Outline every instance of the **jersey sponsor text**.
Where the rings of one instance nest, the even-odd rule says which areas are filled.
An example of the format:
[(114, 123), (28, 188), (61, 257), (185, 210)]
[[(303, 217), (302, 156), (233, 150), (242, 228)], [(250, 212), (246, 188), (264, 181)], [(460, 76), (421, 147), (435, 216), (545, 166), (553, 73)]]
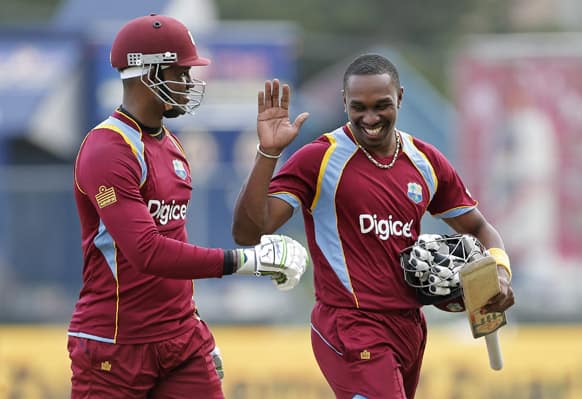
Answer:
[(413, 223), (413, 219), (406, 223), (398, 220), (393, 220), (393, 215), (388, 215), (388, 219), (379, 219), (377, 215), (363, 214), (359, 214), (359, 220), (360, 230), (362, 234), (374, 233), (382, 240), (387, 240), (391, 236), (403, 236), (408, 238), (412, 238), (411, 228)]
[(181, 219), (185, 221), (189, 202), (188, 200), (185, 204), (176, 203), (173, 199), (171, 203), (167, 203), (163, 200), (156, 200), (150, 199), (148, 202), (148, 209), (150, 213), (155, 220), (158, 220), (161, 225), (166, 225), (169, 221)]

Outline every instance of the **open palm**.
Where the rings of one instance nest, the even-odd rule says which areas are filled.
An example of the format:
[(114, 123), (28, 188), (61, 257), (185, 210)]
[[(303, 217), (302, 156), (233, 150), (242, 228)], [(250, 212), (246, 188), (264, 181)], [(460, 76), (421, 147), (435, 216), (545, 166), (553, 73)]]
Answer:
[(298, 116), (292, 124), (289, 118), (290, 88), (286, 83), (281, 86), (278, 79), (265, 82), (265, 90), (258, 93), (258, 106), (257, 129), (260, 145), (263, 151), (273, 155), (277, 155), (295, 139), (299, 132), (300, 128), (309, 115), (308, 113), (303, 113)]

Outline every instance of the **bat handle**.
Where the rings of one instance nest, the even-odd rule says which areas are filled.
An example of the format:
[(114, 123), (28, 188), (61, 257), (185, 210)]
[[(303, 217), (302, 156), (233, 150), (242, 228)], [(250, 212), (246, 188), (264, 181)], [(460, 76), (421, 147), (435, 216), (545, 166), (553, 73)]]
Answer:
[(490, 367), (494, 370), (501, 370), (503, 367), (503, 361), (500, 347), (498, 334), (496, 330), (490, 334), (485, 335), (485, 339), (489, 358)]

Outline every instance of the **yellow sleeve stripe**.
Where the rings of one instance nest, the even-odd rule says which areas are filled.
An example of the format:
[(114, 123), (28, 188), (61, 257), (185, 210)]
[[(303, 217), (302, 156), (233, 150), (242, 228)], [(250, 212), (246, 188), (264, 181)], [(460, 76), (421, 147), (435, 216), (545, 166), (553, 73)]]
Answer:
[(87, 195), (87, 194), (81, 187), (78, 182), (77, 175), (77, 169), (79, 157), (82, 148), (89, 135), (89, 133), (88, 133), (83, 140), (80, 146), (80, 149), (75, 161), (74, 172), (74, 178), (75, 184), (77, 188), (82, 194)]
[(179, 140), (166, 130), (165, 126), (164, 128), (164, 132), (165, 130), (166, 134), (170, 139), (179, 151), (185, 156), (186, 156), (185, 150)]
[(99, 125), (98, 128), (101, 129), (108, 129), (114, 131), (120, 135), (121, 135), (125, 142), (129, 145), (131, 149), (133, 154), (137, 157), (138, 155), (138, 151), (134, 144), (131, 141), (123, 131), (116, 126), (112, 125)]
[(334, 136), (330, 133), (326, 133), (325, 135), (330, 142), (330, 146), (326, 151), (322, 160), (319, 171), (317, 180), (316, 191), (313, 201), (310, 207), (310, 210), (312, 213), (316, 206), (320, 196), (321, 192), (323, 178), (330, 158), (334, 151), (337, 145), (337, 142)]
[[(140, 187), (142, 187), (146, 180), (147, 174), (147, 167), (145, 161), (145, 150), (143, 144), (140, 140), (141, 140), (141, 133), (135, 130), (136, 136), (133, 140), (119, 127), (113, 124), (105, 123), (109, 121), (106, 121), (98, 126), (94, 129), (107, 129), (118, 133), (129, 146), (132, 152), (140, 165), (142, 171), (142, 175), (140, 181)], [(140, 147), (138, 150), (138, 144)]]

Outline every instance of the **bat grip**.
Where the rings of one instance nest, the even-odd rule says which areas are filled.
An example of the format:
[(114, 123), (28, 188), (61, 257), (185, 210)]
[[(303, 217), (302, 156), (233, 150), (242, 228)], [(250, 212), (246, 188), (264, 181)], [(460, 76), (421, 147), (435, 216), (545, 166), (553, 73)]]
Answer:
[(485, 335), (485, 339), (489, 358), (490, 367), (494, 370), (501, 370), (503, 367), (503, 361), (499, 341), (497, 330), (491, 333), (492, 334)]

